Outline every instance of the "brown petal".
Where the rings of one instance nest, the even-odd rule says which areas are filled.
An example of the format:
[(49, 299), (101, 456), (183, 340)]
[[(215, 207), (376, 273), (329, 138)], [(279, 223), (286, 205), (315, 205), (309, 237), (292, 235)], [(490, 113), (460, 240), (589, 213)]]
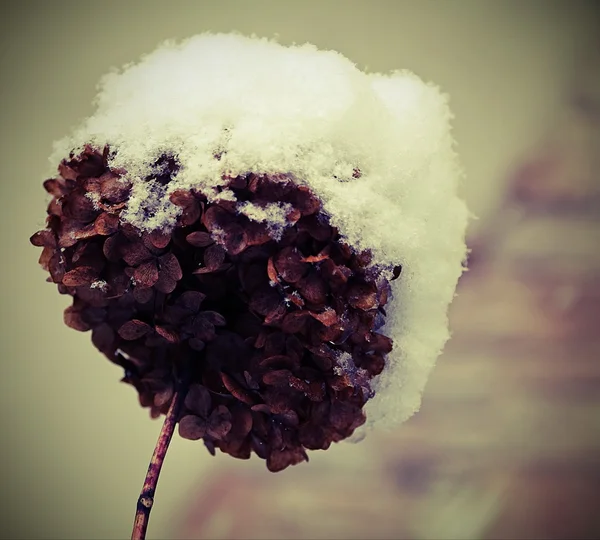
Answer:
[(160, 272), (166, 274), (171, 280), (179, 281), (183, 276), (181, 267), (177, 258), (173, 253), (168, 253), (158, 258)]
[(366, 285), (353, 285), (348, 292), (348, 303), (353, 307), (365, 311), (377, 308), (378, 307), (377, 296), (377, 292), (372, 286)]
[(377, 288), (377, 298), (378, 306), (381, 308), (387, 304), (389, 297), (391, 293), (391, 286), (387, 280), (383, 280), (379, 284)]
[(90, 198), (88, 198), (83, 190), (78, 188), (69, 194), (69, 196), (64, 199), (62, 207), (63, 213), (66, 217), (83, 223), (87, 223), (95, 219), (99, 211), (94, 208), (94, 204)]
[(271, 415), (271, 409), (267, 404), (263, 403), (261, 403), (251, 406), (251, 410), (257, 412), (263, 413), (269, 415)]
[(220, 374), (223, 384), (228, 391), (236, 398), (240, 401), (249, 405), (253, 405), (255, 401), (251, 394), (240, 385), (231, 377), (225, 373), (221, 372)]
[(306, 311), (296, 311), (287, 314), (284, 319), (282, 325), (282, 330), (286, 333), (294, 334), (295, 333), (301, 332), (306, 329), (307, 322), (308, 322), (309, 313)]
[(66, 180), (77, 180), (78, 174), (71, 166), (67, 165), (66, 159), (59, 164), (58, 170), (59, 174)]
[(57, 245), (56, 237), (53, 231), (46, 229), (37, 232), (30, 237), (30, 241), (34, 246), (41, 247), (48, 247), (55, 248)]
[(320, 269), (324, 278), (332, 284), (339, 285), (345, 284), (352, 275), (352, 271), (347, 267), (343, 265), (336, 265), (333, 260), (327, 259), (321, 263)]
[(211, 414), (207, 423), (207, 434), (217, 440), (223, 439), (231, 429), (232, 425), (231, 420), (231, 414), (226, 406), (219, 405)]
[(96, 327), (92, 330), (92, 342), (97, 349), (102, 352), (106, 354), (111, 354), (113, 345), (115, 341), (115, 334), (112, 328), (108, 324), (104, 323)]
[(206, 247), (214, 243), (213, 239), (209, 233), (204, 231), (196, 231), (191, 233), (186, 236), (186, 241), (191, 245), (197, 247)]
[(213, 205), (208, 208), (202, 217), (202, 223), (210, 233), (211, 232), (216, 229), (224, 229), (232, 222), (233, 216), (219, 206)]
[(385, 366), (385, 361), (382, 355), (378, 354), (373, 354), (369, 355), (362, 356), (360, 363), (360, 367), (368, 371), (371, 376), (375, 376), (380, 374), (384, 370)]
[(65, 274), (62, 281), (64, 285), (71, 287), (86, 285), (95, 281), (98, 277), (97, 271), (93, 268), (89, 266), (80, 266), (70, 271)]
[(156, 393), (154, 397), (154, 405), (157, 407), (161, 407), (165, 405), (170, 402), (170, 401), (173, 396), (174, 391), (172, 385), (168, 385), (163, 389)]
[(169, 294), (174, 291), (177, 286), (177, 281), (171, 278), (163, 272), (159, 272), (159, 278), (153, 287), (158, 291), (167, 294)]
[(145, 304), (152, 300), (154, 296), (154, 291), (152, 287), (146, 287), (136, 286), (133, 290), (133, 294), (134, 298), (137, 302), (141, 304)]
[(225, 259), (225, 251), (222, 246), (216, 245), (212, 245), (205, 250), (204, 257), (204, 264), (207, 269), (213, 271), (219, 268)]
[(298, 291), (305, 300), (313, 304), (324, 304), (327, 299), (328, 287), (324, 280), (313, 270), (309, 275), (299, 281), (296, 285)]
[(270, 371), (264, 374), (262, 379), (264, 384), (271, 386), (288, 387), (290, 382), (291, 372), (287, 370), (283, 369), (284, 370), (278, 370)]
[(200, 205), (196, 201), (194, 203), (188, 206), (184, 206), (180, 215), (178, 218), (178, 222), (180, 226), (185, 227), (191, 226), (199, 220), (201, 216), (201, 209)]
[(319, 241), (329, 241), (333, 236), (333, 228), (318, 215), (312, 215), (302, 218), (298, 223), (298, 230), (302, 232), (306, 232), (315, 239)]
[(252, 221), (250, 221), (245, 225), (245, 229), (247, 238), (247, 242), (249, 246), (257, 246), (262, 245), (272, 240), (267, 228), (264, 224)]
[(296, 306), (300, 308), (304, 307), (305, 303), (304, 300), (297, 291), (295, 291), (285, 297), (287, 301), (288, 301), (292, 303)]
[(131, 244), (122, 250), (122, 255), (123, 259), (128, 265), (132, 266), (136, 266), (148, 261), (153, 258), (153, 257), (149, 250), (140, 242), (131, 243)]
[(302, 262), (302, 256), (295, 248), (287, 247), (278, 253), (274, 260), (275, 266), (279, 274), (286, 281), (290, 283), (295, 283), (301, 279), (308, 269), (308, 264)]
[(187, 291), (182, 293), (176, 301), (177, 305), (193, 313), (198, 312), (202, 303), (206, 297), (206, 295), (198, 291)]
[(185, 398), (185, 404), (186, 408), (201, 416), (206, 418), (209, 413), (212, 401), (210, 393), (205, 386), (198, 384), (191, 384)]
[(152, 260), (147, 262), (143, 263), (135, 269), (133, 276), (136, 285), (138, 284), (145, 288), (151, 287), (157, 282), (159, 277), (159, 273), (158, 269), (154, 260)]
[(385, 335), (374, 332), (367, 336), (366, 340), (369, 344), (369, 349), (379, 353), (388, 354), (393, 348), (393, 340)]
[(187, 415), (179, 420), (179, 435), (183, 438), (191, 440), (200, 440), (206, 433), (207, 429), (207, 425), (206, 421), (194, 415)]
[(158, 249), (163, 249), (167, 247), (170, 242), (171, 238), (171, 234), (161, 230), (156, 229), (147, 234), (147, 238), (152, 246)]
[(96, 219), (94, 223), (94, 228), (96, 233), (100, 235), (107, 236), (111, 235), (116, 232), (117, 232), (119, 223), (119, 217), (116, 215), (103, 212)]
[(70, 306), (65, 309), (64, 314), (64, 323), (71, 328), (80, 331), (86, 331), (90, 329), (90, 325), (83, 320), (81, 311), (72, 306)]
[(214, 339), (216, 334), (214, 325), (209, 321), (201, 317), (195, 317), (192, 325), (190, 329), (194, 337), (201, 340), (205, 342), (211, 341)]
[(277, 272), (274, 265), (273, 259), (272, 255), (268, 260), (267, 267), (267, 273), (270, 280), (274, 283), (279, 283), (279, 280)]
[(306, 448), (310, 450), (326, 449), (329, 446), (325, 432), (320, 426), (308, 423), (300, 426), (298, 434), (300, 443)]
[(288, 467), (289, 466), (297, 464), (303, 461), (308, 461), (308, 457), (303, 449), (300, 447), (296, 449), (272, 450), (267, 459), (267, 467), (270, 472), (278, 472)]
[(263, 289), (256, 292), (251, 298), (249, 305), (250, 309), (256, 313), (265, 316), (274, 311), (278, 307), (281, 302), (281, 295), (271, 288)]
[(99, 178), (100, 182), (100, 194), (103, 202), (111, 204), (117, 204), (126, 201), (129, 196), (131, 188), (131, 184), (128, 182), (123, 180), (118, 176), (111, 172), (107, 172)]
[(245, 250), (248, 245), (248, 239), (245, 231), (239, 224), (235, 223), (228, 226), (224, 229), (223, 245), (226, 251), (231, 255), (237, 255)]
[(245, 438), (251, 431), (253, 424), (252, 414), (248, 408), (243, 406), (232, 407), (230, 411), (232, 415), (232, 425), (230, 433), (229, 431), (229, 436), (241, 440)]
[(157, 325), (155, 328), (156, 333), (162, 337), (170, 343), (176, 343), (179, 341), (179, 337), (176, 331), (162, 326)]
[(312, 256), (304, 257), (302, 259), (303, 262), (312, 263), (316, 263), (321, 262), (329, 258), (330, 250), (330, 245), (328, 245), (316, 255)]
[(46, 191), (55, 197), (59, 198), (67, 194), (69, 190), (66, 185), (64, 179), (60, 178), (55, 178), (43, 181), (43, 186)]
[(171, 193), (169, 198), (172, 203), (178, 206), (183, 207), (190, 206), (196, 203), (196, 200), (194, 196), (190, 191), (186, 190), (178, 190)]
[(324, 326), (329, 327), (334, 325), (339, 322), (339, 319), (336, 312), (330, 308), (326, 308), (322, 313), (309, 312), (310, 316), (322, 323)]
[(278, 306), (265, 316), (264, 323), (266, 325), (276, 325), (281, 322), (287, 313), (287, 308), (283, 302), (278, 305)]
[(149, 325), (137, 319), (134, 319), (125, 323), (119, 328), (118, 333), (123, 339), (130, 341), (138, 339), (142, 337), (152, 330)]
[(94, 222), (84, 226), (78, 225), (73, 228), (71, 232), (72, 237), (78, 240), (86, 239), (94, 237), (98, 234), (95, 228)]
[(259, 363), (260, 368), (264, 369), (277, 370), (285, 369), (290, 370), (296, 369), (298, 367), (292, 358), (288, 356), (284, 355), (274, 355), (263, 359)]
[(212, 324), (216, 326), (226, 326), (226, 319), (220, 313), (213, 311), (203, 311), (198, 314), (201, 316)]
[(295, 205), (301, 212), (305, 216), (313, 214), (321, 208), (321, 204), (319, 200), (312, 192), (307, 186), (298, 186), (298, 189), (295, 195)]
[(104, 241), (103, 248), (103, 253), (106, 258), (111, 262), (115, 262), (119, 261), (121, 255), (120, 250), (123, 242), (122, 238), (119, 234), (115, 234), (117, 235), (110, 236)]

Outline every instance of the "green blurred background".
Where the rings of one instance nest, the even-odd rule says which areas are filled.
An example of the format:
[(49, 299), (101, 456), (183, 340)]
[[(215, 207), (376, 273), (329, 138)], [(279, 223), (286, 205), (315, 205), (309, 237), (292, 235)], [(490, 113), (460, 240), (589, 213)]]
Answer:
[(454, 336), (430, 381), (421, 413), (391, 433), (372, 433), (362, 444), (340, 444), (325, 453), (311, 453), (311, 462), (272, 476), (261, 462), (209, 456), (201, 444), (175, 438), (164, 466), (148, 538), (598, 538), (600, 534), (600, 285), (600, 15), (597, 2), (511, 1), (119, 1), (42, 1), (3, 2), (0, 40), (2, 246), (1, 359), (0, 536), (4, 538), (113, 539), (129, 537), (136, 501), (160, 425), (139, 408), (134, 390), (118, 382), (122, 372), (95, 352), (88, 337), (62, 325), (62, 311), (69, 301), (48, 284), (27, 237), (43, 225), (46, 198), (40, 183), (51, 173), (47, 160), (53, 143), (90, 112), (98, 79), (111, 68), (136, 59), (167, 38), (182, 38), (206, 31), (237, 31), (338, 50), (364, 69), (377, 72), (406, 67), (450, 94), (458, 146), (467, 174), (463, 193), (478, 218), (471, 223), (472, 269), (463, 278), (451, 313)]

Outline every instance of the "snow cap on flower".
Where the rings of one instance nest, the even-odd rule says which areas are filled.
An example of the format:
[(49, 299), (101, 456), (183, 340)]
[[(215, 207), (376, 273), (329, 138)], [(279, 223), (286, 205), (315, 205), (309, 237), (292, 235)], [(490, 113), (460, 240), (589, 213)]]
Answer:
[[(88, 145), (116, 150), (106, 157), (112, 171), (121, 171), (122, 177), (110, 187), (115, 201), (120, 201), (119, 186), (129, 191), (119, 219), (140, 230), (159, 235), (173, 230), (184, 212), (195, 213), (195, 202), (180, 201), (177, 194), (196, 190), (204, 194), (208, 203), (222, 201), (253, 222), (266, 224), (273, 239), (282, 237), (290, 207), (282, 203), (256, 206), (250, 201), (238, 200), (229, 180), (252, 173), (288, 179), (311, 190), (321, 201), (323, 210), (344, 241), (357, 250), (370, 250), (374, 265), (403, 268), (400, 277), (392, 282), (385, 327), (379, 331), (393, 339), (394, 349), (387, 355), (385, 368), (372, 384), (375, 394), (366, 404), (367, 424), (380, 419), (389, 424), (405, 420), (419, 408), (422, 392), (430, 370), (448, 338), (447, 308), (453, 297), (465, 252), (464, 235), (468, 211), (456, 191), (462, 174), (454, 149), (447, 99), (438, 89), (406, 71), (388, 75), (364, 73), (336, 51), (319, 51), (311, 45), (285, 47), (273, 41), (240, 36), (203, 34), (179, 43), (168, 42), (137, 62), (104, 77), (100, 86), (96, 111), (72, 135), (57, 143), (52, 160), (54, 167), (67, 155), (76, 155)], [(161, 283), (166, 292), (177, 273), (148, 250), (131, 262), (132, 279)], [(123, 329), (124, 333), (149, 332), (145, 326)], [(168, 170), (170, 182), (161, 182), (161, 174)], [(96, 274), (85, 278), (100, 284)], [(116, 226), (103, 221), (97, 228)], [(221, 410), (214, 413), (216, 421), (223, 416)], [(98, 209), (99, 198), (90, 199)], [(72, 276), (75, 284), (82, 276)]]

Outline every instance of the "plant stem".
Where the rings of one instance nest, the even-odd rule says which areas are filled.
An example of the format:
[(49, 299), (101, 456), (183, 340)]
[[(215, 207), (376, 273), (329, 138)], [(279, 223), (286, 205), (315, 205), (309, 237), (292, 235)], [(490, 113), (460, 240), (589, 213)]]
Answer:
[(153, 505), (155, 492), (162, 466), (176, 425), (178, 420), (179, 413), (186, 391), (185, 385), (181, 385), (174, 394), (152, 456), (142, 490), (138, 499), (131, 540), (144, 540), (145, 538), (151, 510)]

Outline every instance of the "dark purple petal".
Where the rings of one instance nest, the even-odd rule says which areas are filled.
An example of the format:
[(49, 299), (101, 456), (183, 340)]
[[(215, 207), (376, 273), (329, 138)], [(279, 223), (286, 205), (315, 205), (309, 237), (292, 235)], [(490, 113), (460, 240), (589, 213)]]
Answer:
[(209, 414), (212, 402), (211, 395), (204, 385), (196, 384), (191, 384), (185, 398), (185, 407), (199, 416), (206, 418)]
[(150, 261), (143, 263), (136, 268), (133, 275), (136, 285), (140, 285), (145, 288), (152, 287), (158, 280), (159, 276), (159, 272), (155, 260), (150, 260)]
[(118, 333), (123, 339), (130, 341), (138, 339), (149, 333), (152, 329), (148, 324), (136, 319), (134, 319), (125, 323), (119, 328)]
[(122, 250), (122, 258), (128, 265), (132, 266), (136, 266), (148, 261), (154, 257), (147, 248), (140, 242), (136, 242), (131, 244)]
[(191, 440), (200, 440), (206, 433), (206, 429), (207, 425), (206, 421), (194, 415), (187, 415), (179, 420), (179, 435), (183, 438)]
[(197, 247), (206, 247), (214, 243), (214, 241), (211, 236), (208, 232), (200, 231), (196, 231), (191, 233), (186, 236), (186, 241), (191, 245)]

